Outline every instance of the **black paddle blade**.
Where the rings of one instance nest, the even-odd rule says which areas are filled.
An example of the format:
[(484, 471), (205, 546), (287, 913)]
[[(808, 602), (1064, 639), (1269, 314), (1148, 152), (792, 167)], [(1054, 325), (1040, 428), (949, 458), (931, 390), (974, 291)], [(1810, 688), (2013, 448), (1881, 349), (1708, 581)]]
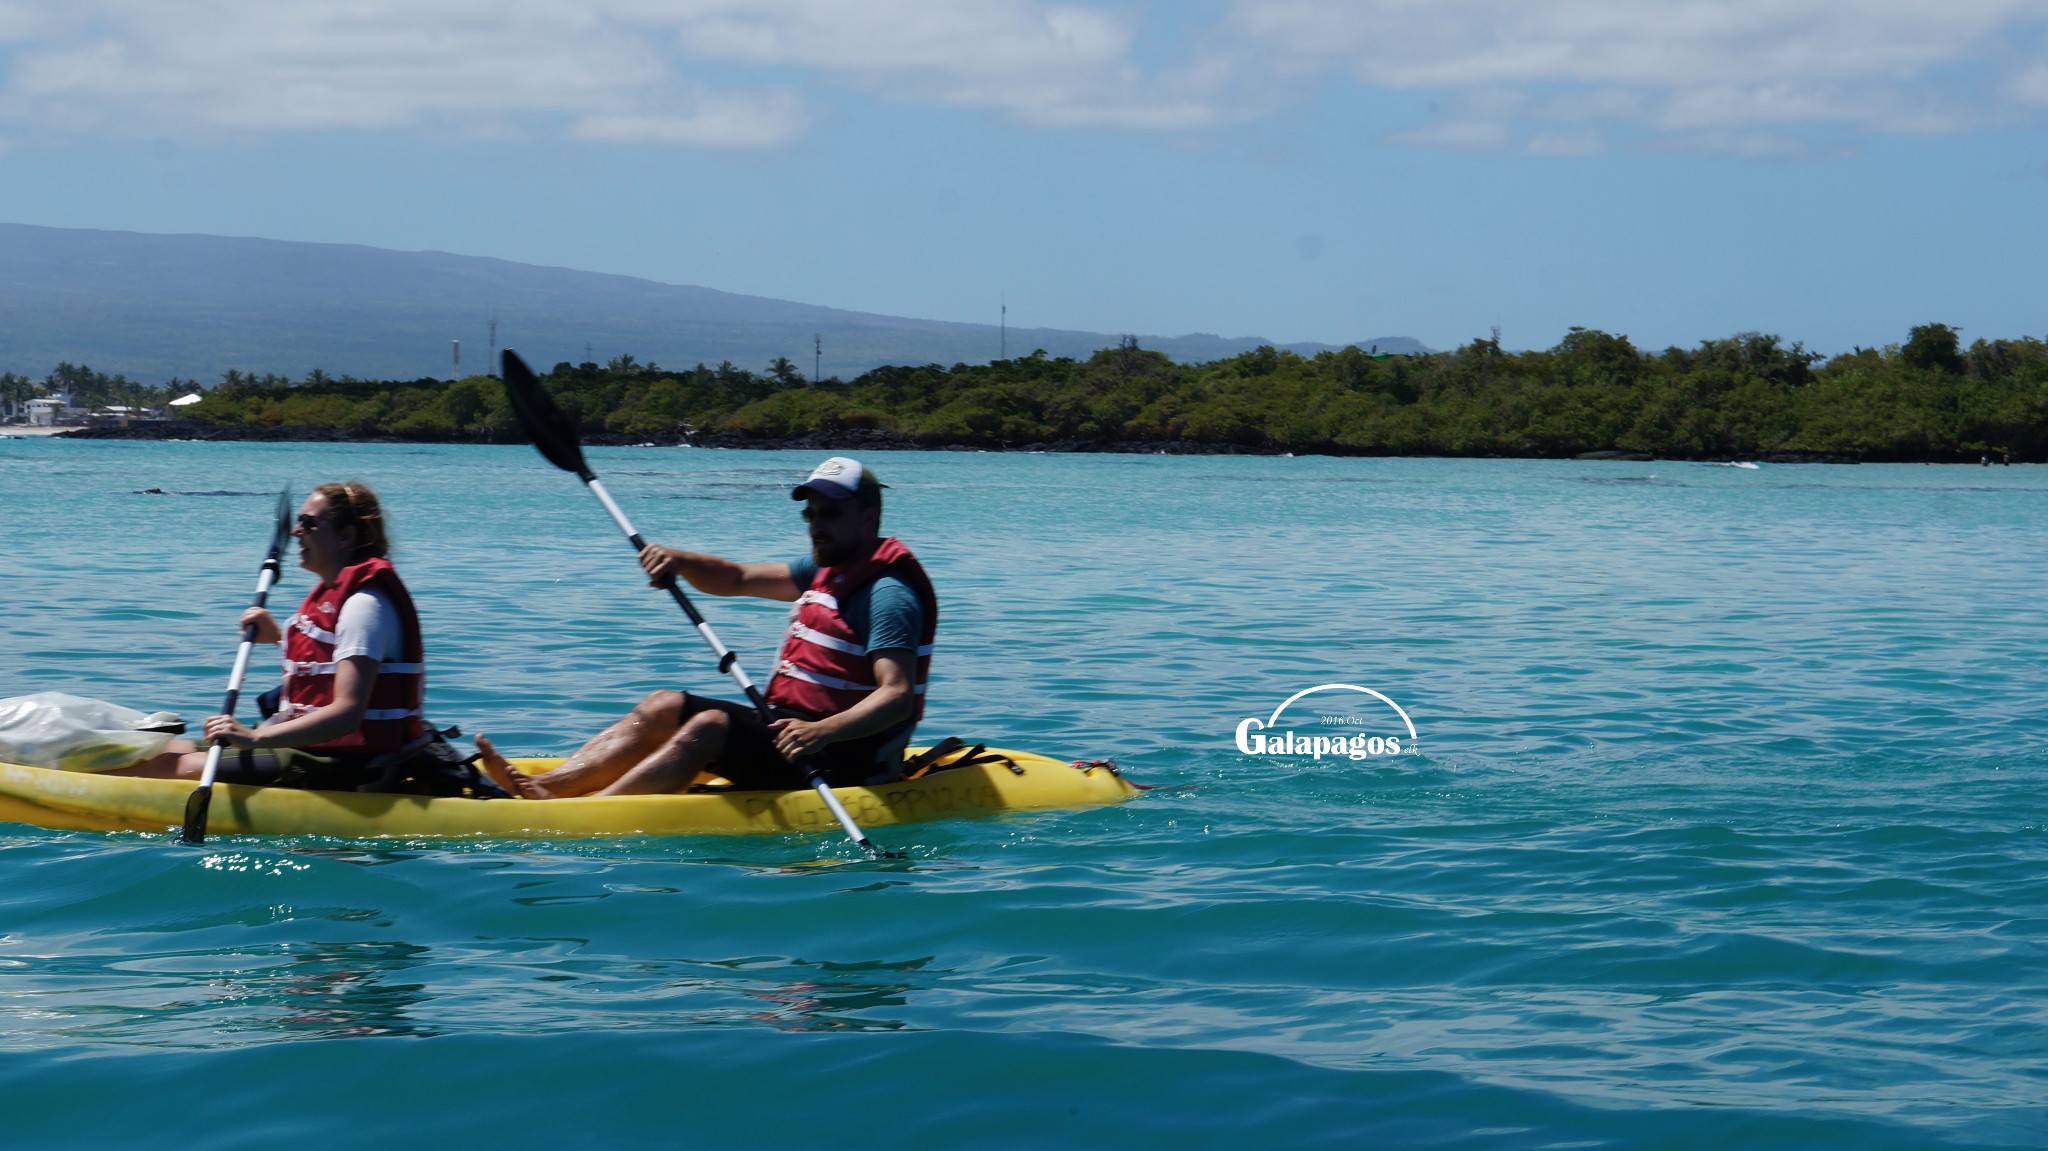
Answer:
[(577, 429), (545, 392), (538, 378), (515, 352), (508, 349), (502, 355), (503, 382), (514, 414), (541, 454), (556, 467), (576, 474), (586, 480), (593, 478), (584, 461)]
[(181, 833), (181, 840), (188, 844), (201, 844), (204, 839), (211, 794), (211, 787), (196, 788), (188, 798)]
[(281, 555), (286, 545), (293, 522), (290, 492), (288, 485), (279, 492), (273, 536), (267, 553), (273, 561)]

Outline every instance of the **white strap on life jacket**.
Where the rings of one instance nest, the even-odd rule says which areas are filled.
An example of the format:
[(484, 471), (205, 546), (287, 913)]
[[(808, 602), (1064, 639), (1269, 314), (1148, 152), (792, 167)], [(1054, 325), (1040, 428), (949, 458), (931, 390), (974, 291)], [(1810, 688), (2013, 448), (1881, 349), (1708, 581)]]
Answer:
[[(283, 672), (286, 677), (297, 676), (324, 676), (337, 674), (338, 665), (333, 662), (320, 662), (283, 660)], [(378, 671), (382, 674), (423, 674), (426, 666), (421, 663), (380, 662)]]
[(302, 615), (295, 614), (288, 622), (289, 626), (323, 644), (331, 646), (338, 642), (335, 633), (319, 627), (308, 618)]
[(793, 610), (800, 609), (803, 604), (810, 603), (816, 603), (836, 612), (839, 607), (839, 601), (832, 594), (816, 590), (805, 590), (795, 602)]
[[(423, 714), (423, 709), (395, 708), (397, 709), (366, 709), (361, 718), (365, 721), (376, 721), (399, 720)], [(278, 720), (295, 718), (312, 713), (319, 709), (312, 705), (283, 702), (273, 718)]]
[(810, 643), (832, 650), (854, 655), (866, 655), (866, 650), (861, 645), (832, 637), (800, 623), (792, 623), (788, 634)]
[(862, 684), (806, 670), (798, 667), (788, 660), (784, 660), (779, 663), (777, 674), (786, 675), (798, 680), (837, 690), (860, 692), (870, 692), (875, 690), (875, 685)]
[[(877, 685), (862, 684), (799, 668), (786, 659), (778, 664), (776, 673), (832, 689), (856, 692), (873, 692)], [(926, 684), (920, 683), (914, 687), (914, 693), (921, 695), (926, 693)]]

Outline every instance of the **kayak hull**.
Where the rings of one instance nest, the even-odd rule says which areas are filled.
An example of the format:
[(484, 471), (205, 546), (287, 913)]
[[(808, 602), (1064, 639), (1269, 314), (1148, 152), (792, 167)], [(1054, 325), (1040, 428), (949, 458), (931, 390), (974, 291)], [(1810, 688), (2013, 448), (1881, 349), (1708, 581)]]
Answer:
[[(217, 784), (207, 818), (208, 834), (410, 839), (435, 838), (517, 839), (720, 834), (785, 834), (838, 831), (838, 824), (814, 789), (582, 798), (538, 802), (512, 799), (478, 800)], [(1138, 790), (1107, 767), (1080, 767), (1033, 753), (1003, 751), (1017, 771), (1000, 762), (937, 770), (915, 780), (834, 790), (862, 829), (948, 818), (983, 817), (1016, 811), (1069, 808), (1122, 802)], [(98, 775), (0, 763), (0, 820), (59, 830), (162, 832), (179, 828), (194, 782)], [(513, 763), (531, 774), (548, 770), (560, 759), (513, 759)]]

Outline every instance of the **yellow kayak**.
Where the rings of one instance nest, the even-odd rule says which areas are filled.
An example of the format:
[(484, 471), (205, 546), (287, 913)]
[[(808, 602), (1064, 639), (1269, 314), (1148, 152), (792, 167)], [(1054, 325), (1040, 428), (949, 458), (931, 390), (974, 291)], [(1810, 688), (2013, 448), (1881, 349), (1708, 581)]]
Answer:
[[(719, 792), (549, 800), (437, 798), (380, 793), (330, 792), (220, 784), (215, 787), (208, 819), (209, 834), (306, 835), (351, 838), (538, 838), (837, 832), (838, 825), (815, 790)], [(989, 749), (998, 761), (936, 768), (914, 780), (834, 790), (849, 813), (864, 829), (921, 821), (1122, 802), (1139, 790), (1104, 764), (1077, 766), (1037, 754)], [(62, 830), (162, 832), (179, 828), (194, 782), (109, 776), (0, 763), (0, 820)], [(530, 758), (511, 761), (529, 774), (547, 771), (561, 759)]]

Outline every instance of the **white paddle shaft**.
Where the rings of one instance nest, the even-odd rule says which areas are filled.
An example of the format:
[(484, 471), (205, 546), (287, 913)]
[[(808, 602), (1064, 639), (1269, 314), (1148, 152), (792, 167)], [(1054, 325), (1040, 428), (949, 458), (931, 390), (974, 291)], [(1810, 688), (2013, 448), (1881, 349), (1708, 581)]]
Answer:
[(586, 484), (623, 532), (631, 539), (637, 539), (638, 533), (624, 513), (609, 495), (602, 483), (593, 476), (585, 480)]
[[(254, 625), (246, 629), (231, 670), (227, 689), (228, 697), (227, 707), (231, 719), (236, 699), (244, 681), (254, 646)], [(224, 746), (224, 740), (210, 741), (207, 758), (199, 784), (201, 789), (209, 789), (213, 786)], [(275, 563), (266, 563), (260, 571), (253, 606), (263, 607), (277, 574)]]

